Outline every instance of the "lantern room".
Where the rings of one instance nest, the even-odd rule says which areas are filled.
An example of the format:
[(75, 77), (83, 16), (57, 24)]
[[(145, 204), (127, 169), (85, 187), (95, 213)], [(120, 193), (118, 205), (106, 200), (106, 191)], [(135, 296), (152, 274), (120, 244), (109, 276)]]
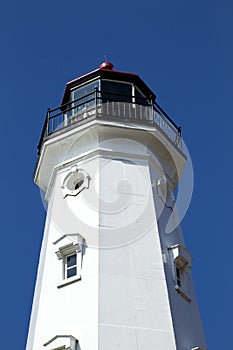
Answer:
[[(113, 64), (109, 62), (103, 62), (99, 68), (67, 83), (65, 88), (60, 106), (53, 109), (48, 109), (40, 140), (38, 146), (38, 159), (35, 171), (35, 182), (46, 192), (52, 173), (52, 169), (59, 156), (60, 162), (64, 161), (64, 152), (67, 152), (68, 144), (74, 142), (76, 135), (80, 138), (82, 130), (90, 130), (91, 127), (103, 126), (111, 128), (118, 127), (120, 134), (122, 135), (123, 130), (139, 131), (147, 137), (149, 133), (154, 136), (157, 141), (171, 154), (173, 159), (178, 159), (177, 163), (181, 162), (183, 167), (185, 160), (185, 156), (182, 150), (181, 128), (169, 117), (156, 101), (156, 96), (152, 91), (137, 74), (122, 72), (114, 70)], [(86, 144), (91, 150), (90, 138), (88, 142)], [(166, 156), (169, 160), (170, 155)]]
[(113, 64), (109, 62), (103, 62), (99, 68), (67, 83), (64, 92), (60, 107), (48, 110), (41, 138), (38, 147), (39, 154), (44, 141), (51, 137), (67, 131), (72, 128), (94, 119), (110, 120), (121, 121), (125, 123), (130, 123), (155, 125), (157, 127), (181, 150), (181, 129), (165, 112), (156, 101), (156, 96), (137, 74), (122, 72), (114, 70)]

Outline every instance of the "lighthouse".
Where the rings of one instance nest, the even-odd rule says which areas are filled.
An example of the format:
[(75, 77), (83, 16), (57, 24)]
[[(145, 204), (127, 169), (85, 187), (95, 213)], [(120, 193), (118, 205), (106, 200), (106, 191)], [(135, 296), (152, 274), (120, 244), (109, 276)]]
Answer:
[(104, 62), (99, 68), (67, 83), (60, 106), (48, 110), (38, 148), (38, 159), (34, 176), (35, 182), (44, 193), (47, 204), (47, 213), (37, 275), (26, 350), (198, 350), (207, 350), (191, 275), (192, 256), (185, 244), (175, 204), (175, 191), (187, 160), (182, 144), (181, 130), (158, 104), (154, 93), (138, 75), (119, 71), (109, 62)]

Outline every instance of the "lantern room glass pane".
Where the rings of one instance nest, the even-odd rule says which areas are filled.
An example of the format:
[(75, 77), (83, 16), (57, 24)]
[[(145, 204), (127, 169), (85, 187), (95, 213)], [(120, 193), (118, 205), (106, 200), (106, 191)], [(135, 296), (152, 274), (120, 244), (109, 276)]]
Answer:
[[(96, 87), (99, 91), (99, 80), (98, 80), (91, 82), (82, 86), (78, 88), (73, 91), (72, 100), (80, 99), (81, 98), (80, 102), (77, 102), (78, 104), (84, 102), (84, 101), (89, 99), (93, 97)], [(89, 94), (90, 94), (93, 93), (93, 96), (89, 96), (85, 98), (84, 97)]]
[(101, 83), (101, 94), (102, 100), (103, 102), (110, 101), (116, 101), (132, 103), (132, 84), (125, 83), (121, 82), (110, 81), (106, 80), (102, 80)]
[(137, 88), (135, 88), (135, 101), (137, 104), (144, 105), (144, 106), (149, 105), (149, 101), (145, 98)]
[[(75, 115), (81, 112), (94, 106), (95, 106), (95, 89), (99, 90), (100, 86), (100, 82), (99, 80), (95, 80), (78, 88), (73, 91), (72, 92), (72, 101), (74, 101), (72, 104), (73, 109), (71, 115)], [(77, 108), (74, 107), (78, 106), (77, 107)]]

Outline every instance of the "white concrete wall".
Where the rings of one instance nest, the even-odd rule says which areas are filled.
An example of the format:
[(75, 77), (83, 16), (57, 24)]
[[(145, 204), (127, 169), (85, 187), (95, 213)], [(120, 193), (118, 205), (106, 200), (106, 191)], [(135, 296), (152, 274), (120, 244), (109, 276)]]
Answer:
[[(50, 200), (50, 208), (44, 235), (27, 346), (26, 350), (42, 350), (45, 343), (57, 335), (71, 335), (78, 339), (81, 350), (126, 350), (150, 350), (154, 348), (165, 350), (188, 350), (196, 346), (206, 347), (190, 272), (188, 274), (189, 293), (192, 301), (188, 303), (175, 289), (174, 277), (172, 273), (172, 265), (168, 255), (168, 248), (175, 244), (185, 245), (180, 227), (170, 234), (166, 234), (166, 225), (171, 209), (164, 209), (164, 204), (158, 196), (156, 184), (159, 179), (166, 175), (172, 187), (177, 180), (175, 165), (170, 153), (176, 156), (181, 170), (184, 159), (174, 150), (169, 150), (158, 141), (156, 132), (123, 128), (116, 123), (111, 127), (104, 125), (96, 125), (82, 133), (62, 136), (63, 140), (53, 141), (44, 154), (38, 168), (37, 179), (48, 189), (47, 196)], [(63, 235), (73, 235), (78, 234), (84, 237), (87, 245), (83, 258), (82, 273), (82, 280), (57, 289), (62, 277), (62, 266), (56, 255), (59, 245), (64, 245), (75, 236), (62, 239)], [(74, 165), (85, 170), (90, 178), (89, 187), (76, 196), (65, 196), (62, 187), (63, 181)]]
[[(26, 350), (42, 350), (45, 343), (57, 335), (71, 335), (78, 339), (84, 349), (98, 349), (98, 267), (99, 256), (98, 249), (94, 248), (86, 248), (83, 257), (82, 271), (81, 272), (82, 279), (64, 287), (58, 288), (62, 280), (62, 261), (57, 258), (56, 251), (62, 246), (70, 242), (75, 242), (75, 236), (62, 239), (63, 234), (81, 234), (85, 239), (87, 244), (98, 243), (98, 214), (96, 218), (88, 217), (88, 212), (80, 220), (76, 214), (83, 205), (81, 196), (64, 198), (61, 186), (63, 179), (69, 170), (64, 169), (57, 176), (54, 188), (54, 192), (50, 202), (47, 229), (45, 230), (39, 268), (41, 278), (37, 279), (34, 302), (31, 319), (30, 331)], [(96, 169), (98, 166), (98, 158), (89, 163), (85, 163), (85, 169), (91, 174), (88, 168)], [(88, 191), (96, 191), (92, 185)], [(95, 205), (98, 213), (98, 201)], [(87, 223), (92, 219), (91, 226)], [(60, 239), (58, 243), (53, 243)]]
[[(101, 174), (100, 185), (100, 196), (102, 200), (100, 207), (100, 246), (106, 249), (100, 248), (99, 259), (100, 268), (99, 275), (99, 350), (111, 349), (150, 350), (157, 346), (164, 350), (176, 349), (170, 308), (162, 258), (152, 191), (148, 162), (139, 160), (132, 162), (122, 159), (104, 159), (99, 163), (103, 170)], [(113, 203), (117, 202), (117, 198), (119, 202), (114, 207)], [(118, 185), (123, 181), (122, 187)], [(125, 145), (125, 151), (129, 151)], [(106, 182), (109, 186), (106, 189)]]
[(199, 312), (194, 286), (192, 279), (191, 270), (187, 272), (184, 272), (183, 277), (184, 291), (190, 299), (191, 301), (189, 302), (177, 292), (174, 286), (174, 281), (173, 268), (169, 254), (168, 248), (178, 243), (184, 245), (183, 235), (180, 226), (175, 229), (172, 233), (165, 233), (165, 228), (168, 218), (171, 214), (168, 208), (165, 208), (164, 212), (159, 221), (159, 229), (162, 249), (164, 253), (164, 262), (165, 273), (169, 294), (170, 305), (171, 309), (174, 328), (176, 339), (177, 349), (191, 349), (199, 346), (200, 348), (207, 349), (205, 338)]

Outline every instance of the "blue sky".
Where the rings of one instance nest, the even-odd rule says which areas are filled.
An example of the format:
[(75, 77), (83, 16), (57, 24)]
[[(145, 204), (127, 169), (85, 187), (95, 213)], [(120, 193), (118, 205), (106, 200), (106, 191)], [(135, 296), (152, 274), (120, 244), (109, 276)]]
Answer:
[(1, 4), (0, 21), (1, 53), (1, 159), (1, 225), (2, 248), (1, 255), (2, 287), (0, 292), (1, 345), (2, 349), (10, 345), (13, 349), (24, 349), (25, 345), (45, 215), (38, 188), (33, 184), (33, 173), (37, 158), (36, 149), (47, 108), (59, 105), (66, 82), (98, 67), (106, 54), (117, 70), (137, 73), (157, 95), (157, 101), (183, 129), (183, 136), (192, 158), (195, 182), (192, 202), (182, 224), (187, 246), (194, 258), (192, 270), (207, 342), (210, 350), (232, 348), (232, 296), (233, 292), (232, 269), (232, 226), (230, 222), (232, 205), (232, 134), (233, 124), (232, 117), (233, 53), (232, 40), (233, 28), (232, 19), (233, 5), (228, 0), (216, 1), (152, 0), (141, 2), (119, 0), (113, 4), (107, 1), (85, 3), (75, 0), (66, 1), (43, 0), (39, 2), (10, 0)]

